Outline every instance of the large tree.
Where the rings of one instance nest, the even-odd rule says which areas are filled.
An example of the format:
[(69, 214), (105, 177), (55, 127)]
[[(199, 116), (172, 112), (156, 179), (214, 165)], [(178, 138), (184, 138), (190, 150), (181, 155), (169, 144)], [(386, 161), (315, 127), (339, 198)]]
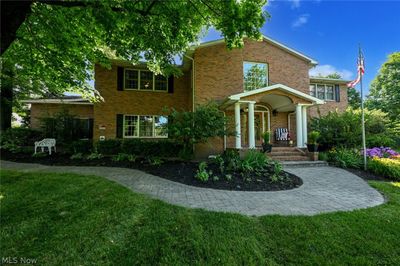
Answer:
[(366, 102), (366, 106), (370, 109), (380, 109), (388, 114), (392, 121), (400, 122), (400, 52), (396, 52), (389, 55), (387, 60), (382, 66), (377, 77), (373, 81), (370, 88), (370, 92), (368, 98)]
[[(80, 0), (63, 1), (37, 0), (30, 1), (2, 2), (2, 34), (1, 39), (2, 81), (1, 94), (2, 102), (12, 103), (12, 95), (47, 94), (58, 95), (67, 90), (79, 92), (87, 96), (97, 96), (87, 81), (93, 78), (93, 67), (96, 62), (109, 68), (111, 57), (127, 60), (135, 64), (142, 60), (147, 61), (150, 69), (156, 73), (171, 74), (179, 74), (179, 70), (174, 65), (176, 55), (182, 55), (190, 45), (198, 42), (202, 32), (212, 26), (223, 33), (228, 48), (241, 47), (245, 36), (255, 39), (262, 37), (259, 30), (268, 15), (262, 8), (265, 4), (266, 0), (188, 0), (184, 1), (166, 0), (104, 0), (100, 1)], [(2, 130), (10, 124), (9, 110), (1, 110)], [(7, 108), (10, 104), (1, 106)]]

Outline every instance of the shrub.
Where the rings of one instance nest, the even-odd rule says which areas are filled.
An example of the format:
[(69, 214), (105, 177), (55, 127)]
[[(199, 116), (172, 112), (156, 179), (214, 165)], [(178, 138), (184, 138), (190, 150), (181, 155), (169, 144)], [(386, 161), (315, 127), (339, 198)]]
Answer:
[(394, 139), (385, 134), (376, 134), (372, 135), (366, 136), (366, 146), (369, 147), (391, 147), (396, 145), (396, 143)]
[(381, 158), (375, 157), (368, 161), (368, 169), (372, 172), (378, 175), (381, 175), (388, 178), (398, 181), (400, 181), (400, 160), (385, 158)]
[(35, 141), (39, 141), (44, 137), (42, 132), (28, 128), (17, 127), (19, 128), (10, 128), (1, 133), (0, 141), (2, 149), (8, 150), (12, 152), (22, 152), (22, 146), (33, 146)]
[(390, 148), (388, 147), (375, 147), (371, 149), (366, 149), (366, 155), (371, 158), (373, 157), (386, 158), (387, 158), (398, 155), (398, 153)]
[(236, 149), (226, 149), (222, 155), (222, 157), (224, 161), (225, 169), (228, 171), (235, 171), (239, 170), (241, 165), (241, 161), (239, 153), (240, 152)]
[(363, 162), (360, 154), (358, 151), (342, 148), (335, 148), (337, 149), (333, 149), (328, 152), (328, 160), (334, 164), (335, 165), (342, 168), (357, 168), (357, 169), (361, 167)]
[(198, 106), (195, 112), (179, 112), (173, 109), (170, 115), (170, 119), (168, 125), (168, 136), (172, 139), (181, 144), (183, 149), (181, 152), (181, 156), (186, 157), (190, 157), (193, 152), (193, 145), (199, 143), (205, 143), (209, 138), (216, 137), (222, 137), (227, 134), (226, 125), (227, 120), (224, 116), (223, 112), (220, 111), (216, 103), (209, 103), (205, 105)]
[(84, 159), (84, 157), (82, 153), (76, 153), (70, 156), (71, 161), (72, 160), (80, 160)]
[(263, 140), (265, 144), (269, 144), (270, 142), (270, 138), (271, 132), (269, 131), (265, 131), (263, 134)]
[(196, 178), (203, 182), (207, 182), (208, 181), (210, 176), (212, 175), (212, 171), (207, 171), (207, 166), (208, 166), (206, 162), (200, 162), (199, 167), (199, 168), (196, 173), (195, 178)]
[(148, 158), (147, 156), (147, 162), (152, 166), (160, 166), (163, 162), (163, 160), (161, 158), (153, 156), (149, 156)]
[(123, 153), (130, 154), (141, 155), (143, 150), (142, 147), (142, 145), (143, 141), (139, 139), (127, 139), (122, 142), (121, 151)]
[(113, 155), (117, 154), (121, 152), (121, 140), (117, 139), (108, 139), (110, 140), (98, 141), (96, 144), (96, 151), (99, 153), (107, 155)]
[(244, 157), (241, 163), (241, 167), (242, 171), (246, 172), (251, 171), (256, 171), (263, 170), (268, 164), (268, 159), (266, 155), (256, 150), (249, 150)]
[(72, 142), (69, 147), (69, 152), (75, 154), (79, 153), (86, 154), (90, 153), (92, 151), (93, 145), (92, 140), (78, 140)]
[[(360, 109), (354, 110), (350, 108), (343, 112), (331, 112), (326, 115), (327, 116), (311, 118), (310, 125), (311, 130), (319, 131), (321, 134), (318, 141), (322, 149), (329, 149), (335, 147), (357, 148), (361, 146), (361, 113)], [(387, 117), (386, 113), (376, 110), (365, 110), (365, 121), (366, 137), (378, 134), (378, 135), (395, 136), (392, 131), (393, 125)]]
[(103, 155), (100, 153), (95, 152), (93, 153), (92, 153), (89, 155), (87, 157), (88, 160), (95, 160), (103, 158)]
[(125, 161), (134, 162), (136, 161), (137, 157), (136, 155), (123, 153), (118, 153), (120, 154), (115, 155), (112, 157), (112, 161), (119, 162)]
[(32, 157), (35, 158), (43, 158), (49, 156), (49, 154), (45, 152), (39, 152), (32, 154)]
[(322, 161), (328, 161), (328, 154), (325, 152), (320, 152), (318, 156), (319, 158), (318, 159)]

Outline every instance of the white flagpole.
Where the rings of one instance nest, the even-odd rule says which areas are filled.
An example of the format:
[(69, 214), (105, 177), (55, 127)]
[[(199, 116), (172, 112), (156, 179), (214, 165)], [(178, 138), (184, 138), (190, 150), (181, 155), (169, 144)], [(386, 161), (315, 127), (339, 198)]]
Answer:
[[(362, 81), (362, 76), (363, 76), (360, 69), (359, 68), (360, 74), (360, 81), (361, 107), (361, 115), (362, 115), (361, 119), (362, 125), (362, 139), (363, 151), (364, 167), (365, 172), (367, 169), (367, 162), (366, 149), (365, 130), (364, 108), (363, 90)], [(361, 45), (359, 48), (359, 58), (360, 62), (365, 59), (361, 58)], [(364, 65), (364, 62), (363, 63)]]

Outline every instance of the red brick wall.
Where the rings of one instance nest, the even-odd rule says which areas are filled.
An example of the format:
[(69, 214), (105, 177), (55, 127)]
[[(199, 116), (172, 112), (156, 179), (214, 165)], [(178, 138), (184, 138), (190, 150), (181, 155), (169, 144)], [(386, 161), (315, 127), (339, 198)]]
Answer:
[(41, 123), (40, 118), (51, 117), (60, 112), (64, 110), (68, 110), (70, 114), (77, 116), (79, 118), (93, 118), (93, 105), (87, 105), (65, 104), (52, 104), (32, 103), (31, 106), (31, 128), (36, 129), (41, 129)]
[[(123, 114), (148, 115), (160, 115), (165, 113), (164, 108), (174, 108), (178, 110), (190, 110), (189, 99), (190, 87), (190, 74), (186, 73), (182, 77), (174, 78), (174, 93), (151, 91), (137, 91), (133, 90), (125, 91), (117, 91), (117, 65), (113, 65), (111, 70), (109, 70), (98, 65), (95, 66), (95, 86), (105, 101), (95, 104), (94, 109), (94, 139), (98, 140), (101, 135), (107, 138), (116, 138), (116, 114)], [(105, 127), (105, 129), (99, 129), (100, 125)]]

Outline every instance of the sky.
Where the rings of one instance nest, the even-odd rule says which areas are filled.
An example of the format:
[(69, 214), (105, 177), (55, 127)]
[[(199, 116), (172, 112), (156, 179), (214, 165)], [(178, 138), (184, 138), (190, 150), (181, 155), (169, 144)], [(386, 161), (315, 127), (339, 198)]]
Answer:
[[(400, 0), (394, 1), (361, 1), (293, 0), (270, 0), (264, 8), (271, 16), (261, 29), (262, 34), (282, 43), (318, 61), (319, 65), (310, 72), (314, 75), (318, 73), (325, 75), (335, 72), (340, 73), (344, 79), (350, 80), (355, 78), (357, 73), (356, 64), (359, 44), (361, 45), (365, 58), (365, 74), (363, 78), (365, 92), (367, 93), (370, 84), (389, 54), (400, 50)], [(214, 29), (210, 29), (208, 33), (202, 40), (203, 42), (222, 38), (220, 33)]]

